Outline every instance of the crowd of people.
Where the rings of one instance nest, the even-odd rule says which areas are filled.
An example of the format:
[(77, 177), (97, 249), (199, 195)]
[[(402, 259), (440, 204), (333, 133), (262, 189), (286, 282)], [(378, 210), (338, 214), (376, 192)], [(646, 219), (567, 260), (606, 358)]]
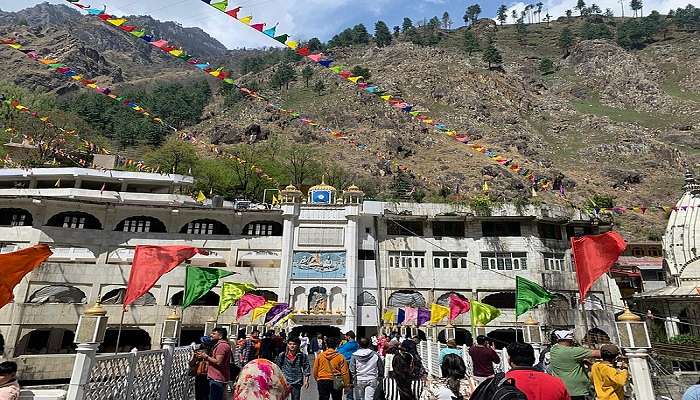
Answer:
[[(485, 336), (479, 336), (467, 350), (472, 362), (473, 374), (468, 372), (461, 349), (454, 340), (447, 340), (447, 346), (437, 355), (442, 377), (430, 376), (417, 350), (418, 338), (405, 338), (396, 333), (357, 339), (353, 331), (349, 331), (342, 337), (306, 336), (286, 338), (283, 333), (278, 335), (268, 332), (261, 339), (258, 330), (247, 336), (241, 334), (230, 346), (225, 328), (215, 328), (202, 342), (191, 363), (192, 374), (196, 376), (196, 400), (224, 400), (226, 383), (233, 383), (233, 400), (300, 400), (302, 389), (309, 388), (310, 378), (315, 379), (319, 400), (488, 400), (492, 399), (565, 400), (623, 400), (628, 379), (627, 366), (616, 345), (606, 344), (595, 350), (575, 344), (573, 331), (555, 331), (552, 336), (552, 345), (545, 349), (538, 360), (531, 344), (515, 342), (506, 346), (510, 368), (507, 372), (499, 372), (493, 366), (501, 362), (493, 342)], [(693, 396), (683, 400), (697, 400)]]

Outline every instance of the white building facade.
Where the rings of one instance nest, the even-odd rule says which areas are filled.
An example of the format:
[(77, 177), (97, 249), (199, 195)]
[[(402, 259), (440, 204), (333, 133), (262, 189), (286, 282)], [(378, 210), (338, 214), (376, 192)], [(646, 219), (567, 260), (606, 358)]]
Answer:
[[(555, 293), (555, 301), (532, 312), (532, 316), (543, 324), (545, 331), (558, 327), (573, 327), (593, 341), (615, 336), (612, 305), (619, 304), (620, 295), (614, 282), (607, 278), (597, 281), (584, 308), (592, 312), (580, 312), (575, 300), (578, 291), (569, 250), (570, 236), (597, 233), (599, 227), (582, 212), (561, 207), (503, 205), (476, 212), (465, 205), (366, 202), (362, 191), (354, 186), (341, 191), (323, 183), (313, 187), (305, 195), (291, 185), (280, 192), (280, 207), (249, 207), (216, 199), (201, 206), (191, 196), (192, 177), (76, 168), (0, 169), (0, 252), (8, 252), (40, 243), (49, 244), (55, 254), (15, 288), (15, 301), (0, 310), (0, 328), (6, 357), (20, 357), (26, 370), (32, 370), (36, 379), (59, 379), (72, 362), (74, 332), (82, 309), (100, 298), (108, 312), (110, 326), (102, 351), (114, 351), (124, 293), (136, 244), (189, 245), (207, 249), (210, 255), (193, 257), (191, 265), (221, 267), (237, 273), (223, 280), (253, 283), (266, 299), (289, 303), (296, 312), (287, 327), (312, 333), (354, 330), (363, 336), (375, 333), (382, 324), (381, 315), (386, 308), (429, 307), (431, 302), (445, 303), (452, 292), (499, 307), (504, 313), (485, 328), (496, 339), (505, 342), (519, 338), (522, 321), (515, 321), (515, 275), (521, 275)], [(185, 275), (184, 265), (167, 274), (125, 314), (119, 350), (144, 349), (159, 345), (162, 320), (182, 301)], [(203, 333), (205, 323), (216, 316), (220, 286), (182, 313), (182, 343), (190, 343)], [(218, 318), (218, 324), (235, 324), (235, 306)], [(463, 341), (469, 334), (468, 315), (456, 320)], [(257, 325), (263, 322), (246, 319), (240, 323)]]

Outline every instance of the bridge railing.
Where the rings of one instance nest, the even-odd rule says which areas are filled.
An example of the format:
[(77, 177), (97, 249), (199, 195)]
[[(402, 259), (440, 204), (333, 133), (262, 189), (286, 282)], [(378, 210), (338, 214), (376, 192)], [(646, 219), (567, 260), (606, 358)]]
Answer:
[(191, 398), (194, 390), (193, 377), (189, 377), (189, 361), (194, 353), (191, 347), (174, 347), (165, 344), (162, 349), (109, 355), (97, 354), (87, 351), (79, 352), (71, 379), (67, 400), (187, 400)]

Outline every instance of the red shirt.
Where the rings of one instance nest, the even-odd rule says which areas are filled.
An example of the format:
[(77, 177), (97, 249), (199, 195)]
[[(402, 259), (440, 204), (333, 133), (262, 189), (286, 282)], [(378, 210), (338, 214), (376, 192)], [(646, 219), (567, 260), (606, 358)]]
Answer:
[(500, 358), (496, 352), (492, 348), (481, 345), (472, 345), (468, 351), (471, 358), (472, 358), (474, 375), (478, 377), (488, 377), (494, 375), (494, 368), (493, 363), (500, 363)]
[(558, 378), (542, 372), (529, 368), (520, 368), (511, 370), (506, 373), (506, 377), (515, 379), (515, 386), (525, 394), (528, 400), (570, 400), (570, 397), (562, 380)]
[(218, 355), (223, 355), (223, 362), (221, 366), (217, 366), (210, 362), (208, 364), (207, 377), (218, 382), (226, 382), (230, 381), (230, 365), (232, 353), (230, 345), (224, 340), (219, 340), (213, 351), (212, 356), (214, 359)]

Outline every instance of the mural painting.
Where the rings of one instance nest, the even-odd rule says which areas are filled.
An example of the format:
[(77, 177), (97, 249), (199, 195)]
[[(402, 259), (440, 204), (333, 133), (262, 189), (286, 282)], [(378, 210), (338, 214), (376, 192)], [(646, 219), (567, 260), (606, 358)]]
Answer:
[(292, 278), (297, 279), (345, 279), (346, 269), (346, 255), (345, 251), (326, 252), (318, 252), (294, 251), (292, 267)]

